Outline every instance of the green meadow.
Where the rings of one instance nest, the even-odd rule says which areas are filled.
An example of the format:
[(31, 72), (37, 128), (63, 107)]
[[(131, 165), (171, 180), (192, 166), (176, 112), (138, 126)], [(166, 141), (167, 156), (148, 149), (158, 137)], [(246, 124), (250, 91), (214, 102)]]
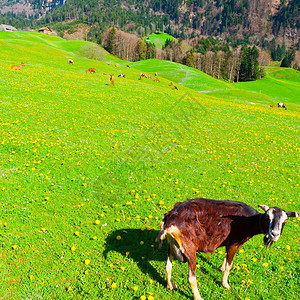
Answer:
[[(288, 69), (268, 68), (266, 78), (255, 82), (233, 84), (216, 80), (196, 70), (175, 63), (152, 60), (134, 63), (123, 62), (91, 44), (81, 41), (65, 41), (58, 37), (26, 32), (7, 33), (0, 31), (0, 257), (0, 299), (194, 299), (187, 279), (188, 271), (187, 265), (176, 262), (173, 268), (173, 281), (179, 286), (175, 292), (167, 291), (165, 269), (167, 246), (160, 249), (155, 241), (163, 215), (177, 202), (197, 197), (243, 201), (257, 209), (258, 204), (277, 206), (287, 211), (300, 211), (299, 194), (299, 155), (300, 93), (299, 72)], [(212, 254), (198, 254), (196, 274), (200, 293), (204, 299), (298, 299), (300, 286), (299, 230), (300, 218), (288, 220), (281, 237), (268, 251), (264, 248), (262, 235), (252, 238), (237, 253), (229, 279), (231, 290), (227, 291), (221, 285), (222, 274), (219, 268), (223, 261), (225, 249), (221, 248)], [(269, 107), (278, 102), (285, 102), (289, 110)], [(11, 69), (11, 65), (19, 65), (22, 61), (25, 65), (21, 71)], [(150, 73), (153, 79), (139, 78), (141, 71)], [(115, 75), (115, 85), (111, 86), (108, 74)], [(90, 52), (103, 60), (88, 59)], [(96, 73), (85, 73), (91, 67), (96, 68)], [(154, 72), (158, 72), (159, 82), (154, 82)], [(177, 85), (178, 91), (169, 86), (170, 81)], [(67, 64), (70, 57), (75, 61), (74, 65)], [(126, 78), (118, 78), (121, 73), (126, 74)], [(116, 67), (115, 62), (121, 62), (121, 67)]]
[(143, 38), (144, 40), (152, 43), (155, 44), (156, 47), (162, 49), (165, 44), (165, 43), (167, 39), (172, 40), (174, 39), (174, 37), (166, 33), (152, 33), (152, 34)]

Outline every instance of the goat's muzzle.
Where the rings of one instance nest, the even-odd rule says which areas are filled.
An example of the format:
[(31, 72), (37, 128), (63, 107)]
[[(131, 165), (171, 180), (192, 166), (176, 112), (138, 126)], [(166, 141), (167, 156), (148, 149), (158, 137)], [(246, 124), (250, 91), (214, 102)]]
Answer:
[(267, 250), (270, 248), (273, 243), (273, 240), (269, 234), (266, 234), (264, 237), (264, 243), (266, 247)]

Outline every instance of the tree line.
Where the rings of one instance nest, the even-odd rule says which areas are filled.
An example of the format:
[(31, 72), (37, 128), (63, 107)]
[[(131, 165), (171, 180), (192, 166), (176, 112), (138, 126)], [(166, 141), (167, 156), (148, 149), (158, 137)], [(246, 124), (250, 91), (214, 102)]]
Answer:
[(198, 47), (193, 47), (186, 51), (186, 44), (181, 40), (166, 40), (164, 47), (161, 49), (156, 48), (155, 45), (140, 38), (132, 34), (127, 33), (113, 27), (103, 33), (101, 41), (103, 47), (111, 53), (118, 56), (123, 59), (130, 61), (136, 61), (154, 58), (164, 60), (168, 60), (183, 64), (200, 70), (216, 78), (230, 81), (231, 82), (255, 80), (263, 77), (264, 73), (260, 65), (269, 63), (268, 57), (261, 57), (259, 61), (259, 51), (256, 46), (250, 47), (246, 46), (230, 49), (229, 47), (220, 45), (212, 51), (208, 45), (213, 42), (208, 42), (204, 39), (200, 40)]

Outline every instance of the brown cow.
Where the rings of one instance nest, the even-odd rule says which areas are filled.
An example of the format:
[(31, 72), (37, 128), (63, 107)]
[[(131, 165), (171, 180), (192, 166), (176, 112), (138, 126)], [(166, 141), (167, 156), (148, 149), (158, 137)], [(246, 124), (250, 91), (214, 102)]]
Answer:
[(160, 82), (160, 81), (156, 76), (154, 80), (156, 82)]
[(91, 73), (95, 73), (96, 72), (95, 68), (89, 68), (86, 72), (86, 73), (90, 72)]
[(168, 246), (168, 255), (166, 267), (167, 279), (167, 287), (171, 290), (177, 287), (171, 280), (172, 260), (176, 258), (183, 262), (188, 262), (189, 274), (189, 282), (196, 300), (202, 300), (198, 290), (195, 273), (196, 263), (196, 252), (213, 253), (218, 247), (226, 246), (226, 254), (221, 269), (224, 273), (222, 283), (225, 288), (229, 289), (228, 278), (234, 256), (238, 249), (247, 241), (254, 236), (260, 234), (264, 234), (264, 243), (268, 249), (274, 241), (278, 240), (282, 232), (283, 228), (289, 217), (297, 217), (300, 215), (295, 212), (286, 212), (277, 207), (270, 208), (264, 204), (258, 206), (266, 212), (262, 214), (257, 211), (243, 202), (227, 201), (220, 201), (201, 198), (194, 199), (176, 203), (173, 209), (164, 215), (163, 221), (161, 225), (161, 230), (157, 238), (161, 246), (163, 239), (167, 238)]
[(271, 108), (278, 108), (274, 105), (270, 105)]

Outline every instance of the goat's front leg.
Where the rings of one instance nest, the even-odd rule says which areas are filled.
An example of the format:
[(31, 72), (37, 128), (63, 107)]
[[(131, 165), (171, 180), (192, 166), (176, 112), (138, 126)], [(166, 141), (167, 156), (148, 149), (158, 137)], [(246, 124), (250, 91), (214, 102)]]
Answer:
[(194, 297), (194, 300), (203, 300), (200, 295), (199, 290), (198, 292), (197, 282), (195, 274), (196, 264), (196, 251), (193, 256), (188, 258), (189, 272), (189, 277), (188, 279), (192, 289)]
[(235, 254), (238, 249), (241, 246), (234, 245), (232, 245), (227, 248), (226, 249), (226, 255), (222, 265), (221, 269), (224, 273), (222, 281), (222, 285), (227, 289), (229, 289), (231, 288), (228, 283), (228, 278), (230, 270), (232, 266), (232, 262)]
[(167, 288), (171, 290), (175, 289), (177, 288), (176, 284), (173, 283), (171, 279), (172, 265), (173, 256), (170, 254), (169, 253), (167, 260), (166, 266), (165, 270), (166, 268), (167, 280)]

